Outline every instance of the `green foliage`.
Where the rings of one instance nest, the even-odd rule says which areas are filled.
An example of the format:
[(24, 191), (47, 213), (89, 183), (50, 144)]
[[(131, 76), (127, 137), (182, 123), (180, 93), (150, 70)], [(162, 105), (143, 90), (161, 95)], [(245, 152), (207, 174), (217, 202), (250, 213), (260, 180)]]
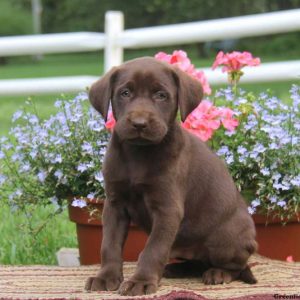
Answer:
[(292, 33), (279, 34), (270, 36), (254, 37), (249, 38), (245, 39), (241, 39), (238, 43), (237, 48), (242, 51), (249, 51), (256, 54), (260, 56), (268, 56), (272, 55), (276, 56), (271, 58), (271, 61), (282, 60), (286, 60), (288, 55), (288, 59), (299, 59), (300, 51), (300, 32), (290, 32)]
[(70, 100), (63, 99), (54, 103), (58, 110), (57, 114), (44, 121), (40, 118), (33, 101), (28, 100), (27, 105), (24, 109), (16, 112), (13, 116), (13, 122), (18, 121), (11, 130), (8, 138), (4, 137), (0, 139), (0, 191), (3, 201), (10, 205), (13, 210), (26, 212), (29, 207), (50, 205), (56, 207), (55, 214), (62, 211), (64, 201), (74, 197), (103, 197), (103, 177), (100, 171), (108, 137), (108, 133), (105, 129), (103, 120), (97, 112), (87, 104), (87, 94), (83, 93)]
[(19, 1), (1, 0), (0, 3), (0, 36), (29, 34), (32, 33), (32, 21), (31, 12), (27, 9), (23, 7)]
[(283, 222), (299, 213), (300, 201), (300, 135), (299, 131), (300, 125), (300, 87), (294, 84), (290, 90), (291, 100), (289, 105), (284, 104), (281, 100), (268, 91), (257, 95), (251, 92), (246, 92), (235, 87), (217, 91), (214, 98), (214, 103), (225, 102), (226, 107), (230, 107), (238, 115), (239, 124), (234, 132), (229, 133), (219, 129), (211, 141), (212, 147), (227, 163), (230, 172), (237, 186), (240, 191), (251, 191), (252, 197), (247, 197), (250, 214), (257, 212), (267, 215), (272, 214), (280, 217)]
[[(47, 227), (37, 235), (29, 231), (30, 226), (38, 228), (47, 217), (49, 213), (53, 212), (50, 207), (41, 207), (35, 210), (35, 213), (29, 217), (23, 214), (12, 213), (8, 207), (0, 204), (0, 219), (2, 220), (0, 223), (0, 264), (57, 264), (55, 253), (62, 247), (76, 247), (77, 245), (75, 229), (75, 224), (69, 221), (66, 211), (49, 222)], [(28, 221), (31, 223), (29, 227)]]
[(299, 0), (276, 1), (272, 0), (267, 1), (255, 0), (243, 0), (239, 1), (233, 0), (222, 1), (218, 0), (213, 0), (209, 1), (203, 0), (176, 0), (150, 0), (146, 1), (142, 0), (86, 0), (83, 6), (83, 2), (79, 0), (43, 0), (44, 12), (44, 29), (47, 31), (68, 31), (72, 29), (81, 28), (81, 30), (92, 30), (99, 31), (104, 29), (103, 25), (104, 15), (107, 10), (119, 10), (124, 12), (125, 18), (126, 28), (150, 26), (199, 20), (203, 20), (258, 13), (287, 9), (298, 8), (300, 4)]

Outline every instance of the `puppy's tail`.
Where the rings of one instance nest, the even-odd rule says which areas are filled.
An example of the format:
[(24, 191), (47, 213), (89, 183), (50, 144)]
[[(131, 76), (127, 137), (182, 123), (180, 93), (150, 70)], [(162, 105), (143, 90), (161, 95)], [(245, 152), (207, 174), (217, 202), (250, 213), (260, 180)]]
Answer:
[(245, 269), (244, 269), (240, 272), (239, 279), (244, 282), (249, 284), (253, 284), (257, 283), (257, 281), (252, 272), (249, 266), (247, 265)]

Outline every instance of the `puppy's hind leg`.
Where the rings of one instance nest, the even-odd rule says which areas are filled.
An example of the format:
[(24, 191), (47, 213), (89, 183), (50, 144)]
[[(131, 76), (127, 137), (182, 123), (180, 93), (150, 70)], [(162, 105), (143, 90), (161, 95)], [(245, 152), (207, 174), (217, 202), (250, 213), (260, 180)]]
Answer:
[[(251, 254), (255, 251), (256, 247), (256, 242), (254, 241), (245, 247), (238, 250), (240, 251), (233, 251), (234, 249), (227, 248), (221, 249), (224, 251), (215, 251), (210, 254), (210, 260), (212, 267), (206, 271), (203, 275), (202, 279), (205, 284), (217, 284), (228, 283), (235, 280), (239, 280), (249, 284), (253, 284), (258, 283), (252, 272), (247, 264), (248, 259)], [(231, 257), (230, 253), (235, 253)]]
[(168, 278), (186, 278), (197, 277), (201, 277), (206, 270), (208, 269), (208, 265), (207, 265), (200, 261), (196, 260), (184, 260), (186, 261), (175, 263), (171, 263), (166, 265), (164, 270), (163, 277)]

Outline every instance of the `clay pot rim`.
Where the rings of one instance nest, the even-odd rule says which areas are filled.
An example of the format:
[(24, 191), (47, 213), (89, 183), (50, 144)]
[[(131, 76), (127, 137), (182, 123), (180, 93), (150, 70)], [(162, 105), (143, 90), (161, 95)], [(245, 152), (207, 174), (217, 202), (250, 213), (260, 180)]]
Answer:
[[(75, 207), (71, 205), (71, 203), (74, 197), (70, 197), (69, 203), (68, 206), (69, 213), (69, 217), (71, 221), (82, 225), (93, 226), (102, 226), (102, 222), (101, 218), (97, 219), (92, 217), (88, 218), (86, 215), (90, 213), (87, 211), (87, 207), (79, 208), (81, 207)], [(99, 206), (103, 209), (104, 202), (107, 200), (99, 198), (90, 199), (83, 197), (80, 198), (83, 199), (87, 202), (88, 206), (89, 204), (97, 206), (98, 205)], [(136, 224), (132, 223), (130, 223), (130, 228), (139, 228)], [(80, 211), (80, 217), (78, 214)], [(82, 217), (85, 215), (87, 217)]]
[(257, 224), (261, 224), (265, 225), (272, 224), (280, 224), (283, 226), (285, 225), (283, 224), (298, 223), (300, 224), (300, 213), (295, 214), (292, 218), (288, 219), (281, 219), (280, 217), (276, 216), (275, 217), (273, 213), (268, 214), (270, 215), (265, 214), (261, 214), (257, 213), (258, 214), (253, 214), (252, 217), (256, 225)]
[[(257, 213), (252, 215), (253, 221), (254, 219), (255, 224), (261, 224), (265, 225), (272, 224), (282, 224), (284, 227), (283, 223), (300, 223), (300, 212), (296, 214), (292, 218), (288, 219), (283, 219), (283, 221), (280, 217), (276, 216), (274, 217), (273, 213), (270, 212), (267, 216), (267, 214), (263, 214)], [(87, 203), (87, 204), (104, 206), (103, 205), (106, 200), (102, 198), (94, 198), (90, 199), (83, 197), (82, 197)], [(70, 197), (70, 202), (72, 201), (71, 200), (75, 197)], [(137, 225), (131, 224), (132, 227), (136, 226)], [(71, 203), (68, 204), (71, 205)]]

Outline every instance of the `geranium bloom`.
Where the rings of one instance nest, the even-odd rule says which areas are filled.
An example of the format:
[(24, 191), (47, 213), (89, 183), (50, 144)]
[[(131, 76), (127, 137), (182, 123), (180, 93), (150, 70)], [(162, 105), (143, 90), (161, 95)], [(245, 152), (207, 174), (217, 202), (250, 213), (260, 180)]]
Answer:
[(238, 124), (238, 120), (233, 118), (234, 113), (231, 109), (227, 108), (219, 108), (213, 105), (211, 102), (204, 100), (198, 106), (187, 118), (182, 124), (182, 127), (194, 134), (198, 136), (202, 141), (206, 141), (210, 139), (213, 135), (214, 131), (218, 129), (222, 123), (225, 128), (232, 131)]
[(112, 111), (111, 110), (108, 114), (107, 120), (105, 124), (105, 126), (108, 130), (112, 132), (114, 127), (116, 123), (116, 121), (113, 115)]
[(175, 50), (172, 55), (162, 52), (157, 53), (155, 56), (156, 59), (164, 61), (170, 64), (176, 65), (179, 68), (183, 71), (189, 73), (193, 71), (194, 67), (191, 63), (190, 59), (187, 57), (187, 53), (185, 51), (179, 50)]
[(208, 127), (206, 123), (203, 121), (192, 122), (188, 119), (187, 118), (183, 124), (182, 122), (182, 127), (191, 132), (191, 133), (195, 135), (203, 141), (205, 141), (209, 140), (212, 136), (214, 131), (213, 129)]
[(260, 64), (260, 59), (258, 58), (253, 58), (252, 54), (249, 52), (243, 51), (245, 52), (232, 51), (234, 52), (224, 54), (221, 50), (218, 54), (212, 67), (213, 70), (219, 66), (223, 65), (222, 72), (233, 72), (240, 71), (243, 67), (248, 66), (256, 66)]
[(203, 91), (205, 94), (210, 95), (211, 93), (211, 89), (208, 82), (206, 77), (203, 71), (197, 71), (193, 65), (188, 57), (186, 52), (181, 50), (175, 50), (171, 56), (171, 54), (167, 54), (163, 52), (160, 52), (155, 55), (155, 58), (159, 60), (164, 61), (168, 63), (176, 66), (186, 73), (193, 77), (202, 84)]
[(198, 106), (193, 112), (192, 111), (183, 123), (182, 122), (182, 127), (189, 131), (198, 137), (203, 141), (207, 141), (212, 137), (213, 133), (220, 125), (220, 120), (217, 119), (219, 115), (212, 105), (209, 101), (202, 101)]
[(234, 114), (234, 113), (231, 109), (227, 108), (223, 108), (220, 110), (222, 118), (222, 123), (225, 128), (230, 131), (232, 131), (236, 128), (238, 124), (238, 120), (233, 118)]

